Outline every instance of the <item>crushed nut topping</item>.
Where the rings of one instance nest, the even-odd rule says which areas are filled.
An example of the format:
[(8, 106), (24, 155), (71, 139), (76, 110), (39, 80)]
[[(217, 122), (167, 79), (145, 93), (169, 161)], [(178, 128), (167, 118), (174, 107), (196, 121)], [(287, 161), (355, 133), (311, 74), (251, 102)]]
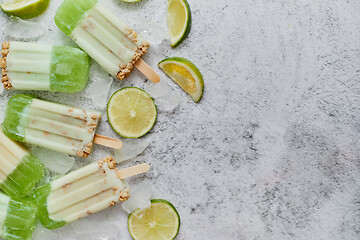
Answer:
[(117, 75), (118, 79), (121, 80), (122, 80), (129, 76), (135, 64), (143, 55), (147, 53), (148, 49), (150, 46), (150, 44), (143, 44), (145, 45), (141, 45), (137, 46), (136, 50), (135, 50), (136, 52), (133, 57), (131, 62), (125, 65), (120, 65), (120, 70)]
[(125, 190), (121, 190), (120, 193), (119, 201), (123, 201), (121, 202), (128, 200), (130, 197), (129, 191), (126, 189)]
[(12, 87), (12, 85), (9, 80), (6, 68), (7, 68), (7, 56), (9, 52), (10, 43), (8, 42), (3, 42), (2, 45), (2, 49), (1, 51), (2, 57), (0, 60), (0, 65), (2, 69), (1, 74), (2, 74), (2, 78), (1, 81), (3, 84), (5, 89), (11, 89)]

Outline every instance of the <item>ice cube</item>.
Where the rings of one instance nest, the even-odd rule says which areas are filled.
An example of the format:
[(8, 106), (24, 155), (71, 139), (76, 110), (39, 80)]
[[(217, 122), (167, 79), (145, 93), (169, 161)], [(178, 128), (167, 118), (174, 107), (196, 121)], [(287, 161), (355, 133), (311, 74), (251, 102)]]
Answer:
[(32, 146), (30, 150), (32, 154), (38, 158), (45, 166), (46, 167), (50, 169), (50, 170), (60, 174), (65, 174), (73, 167), (75, 160), (75, 158), (61, 153), (56, 152), (43, 148), (35, 146)]
[(160, 110), (168, 111), (172, 111), (173, 110), (180, 104), (181, 100), (181, 99), (180, 95), (173, 90), (168, 84), (165, 80), (163, 80), (156, 84), (153, 84), (146, 88), (146, 90), (154, 99), (155, 97), (155, 102), (157, 106)]
[[(70, 225), (73, 229), (75, 239), (87, 239), (91, 240), (100, 239), (114, 239), (118, 233), (119, 227), (113, 219), (107, 217), (104, 212), (101, 214), (97, 214), (74, 222)], [(114, 208), (113, 211), (116, 211), (116, 208)]]
[(85, 97), (92, 100), (92, 103), (97, 107), (102, 109), (106, 106), (109, 93), (111, 86), (113, 82), (113, 78), (102, 68), (97, 63), (93, 63), (91, 68), (90, 71), (90, 80), (88, 85), (85, 91)]
[(164, 40), (168, 38), (168, 35), (166, 31), (157, 23), (149, 19), (142, 18), (140, 17), (136, 17), (132, 16), (130, 21), (130, 23), (132, 27), (135, 31), (141, 35), (151, 43), (156, 45), (161, 44)]
[(155, 99), (155, 102), (157, 106), (160, 110), (167, 111), (172, 111), (180, 104), (181, 100), (180, 96), (176, 93), (174, 91), (174, 94), (172, 94), (162, 97)]
[(125, 211), (129, 213), (136, 209), (142, 209), (149, 208), (151, 205), (151, 198), (153, 193), (153, 189), (152, 185), (148, 182), (144, 182), (136, 187), (135, 189), (130, 191), (130, 195), (131, 197), (125, 202), (122, 205)]
[(38, 222), (36, 228), (33, 233), (32, 238), (32, 239), (37, 240), (50, 240), (48, 239), (55, 240), (60, 239), (60, 235), (56, 232), (52, 230), (47, 229), (40, 224), (40, 222)]
[(47, 29), (45, 25), (41, 23), (35, 22), (26, 21), (21, 19), (17, 17), (10, 17), (10, 18), (7, 23), (4, 30), (6, 38), (8, 38), (12, 40), (25, 40), (36, 39), (40, 37), (46, 33)]
[(158, 83), (149, 85), (150, 86), (146, 87), (147, 92), (154, 98), (162, 97), (165, 96), (169, 95), (173, 91), (172, 89), (165, 80), (163, 80)]
[(152, 140), (151, 136), (146, 138), (136, 139), (123, 139), (123, 145), (122, 149), (114, 150), (116, 162), (119, 163), (135, 157), (141, 154), (149, 146), (152, 141)]

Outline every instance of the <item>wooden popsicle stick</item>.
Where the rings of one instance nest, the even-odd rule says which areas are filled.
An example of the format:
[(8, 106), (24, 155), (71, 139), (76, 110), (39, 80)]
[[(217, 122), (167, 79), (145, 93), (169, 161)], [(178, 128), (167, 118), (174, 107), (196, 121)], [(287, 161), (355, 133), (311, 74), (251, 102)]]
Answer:
[(121, 149), (123, 144), (121, 140), (111, 138), (97, 134), (96, 133), (93, 142), (99, 145), (100, 145), (116, 149)]
[(148, 172), (150, 169), (150, 165), (146, 163), (138, 165), (129, 168), (123, 169), (117, 171), (117, 177), (120, 179), (124, 179), (133, 176)]
[(140, 59), (135, 63), (135, 67), (138, 69), (147, 77), (154, 83), (158, 83), (160, 81), (160, 77), (146, 62), (141, 59)]

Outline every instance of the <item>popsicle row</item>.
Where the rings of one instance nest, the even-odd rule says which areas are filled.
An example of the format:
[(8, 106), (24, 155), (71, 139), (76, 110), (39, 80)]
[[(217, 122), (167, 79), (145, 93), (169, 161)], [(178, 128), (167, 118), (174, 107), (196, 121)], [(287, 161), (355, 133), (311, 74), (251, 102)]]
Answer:
[(0, 193), (0, 236), (6, 239), (31, 239), (32, 233), (35, 228), (36, 216), (38, 217), (42, 225), (50, 229), (58, 228), (66, 224), (103, 210), (116, 204), (125, 201), (130, 197), (128, 184), (123, 179), (127, 177), (147, 172), (149, 169), (149, 165), (143, 164), (130, 168), (121, 170), (117, 170), (115, 160), (111, 157), (92, 163), (44, 185), (37, 188), (32, 196), (28, 197), (32, 192), (37, 182), (42, 178), (44, 167), (40, 161), (28, 152), (25, 148), (9, 138), (0, 130), (0, 187), (7, 195)]
[(121, 80), (129, 76), (134, 66), (140, 69), (152, 82), (159, 82), (160, 78), (141, 58), (148, 50), (150, 46), (148, 42), (95, 0), (65, 0), (59, 8), (55, 17), (55, 22), (59, 28), (76, 42), (81, 49), (64, 46), (55, 46), (14, 41), (2, 43), (0, 66), (2, 70), (2, 81), (5, 89), (34, 90), (73, 93), (84, 89), (89, 78), (90, 60), (88, 54), (108, 72), (113, 76)]

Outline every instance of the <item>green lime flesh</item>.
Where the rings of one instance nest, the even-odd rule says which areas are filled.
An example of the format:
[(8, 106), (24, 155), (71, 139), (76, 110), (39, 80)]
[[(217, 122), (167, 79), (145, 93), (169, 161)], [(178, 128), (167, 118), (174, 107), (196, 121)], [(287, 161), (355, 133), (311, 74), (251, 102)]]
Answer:
[(64, 0), (60, 7), (59, 7), (57, 11), (54, 19), (56, 24), (66, 35), (70, 35), (71, 33), (85, 17), (88, 11), (89, 11), (99, 2), (96, 0)]
[(63, 92), (72, 93), (80, 91), (84, 89), (88, 81), (91, 61), (89, 56), (86, 53), (79, 49), (65, 46), (53, 46), (51, 55), (50, 80), (50, 90), (56, 92)]
[(47, 184), (42, 186), (36, 189), (33, 196), (36, 202), (38, 209), (38, 216), (39, 220), (44, 227), (50, 229), (55, 229), (63, 226), (67, 224), (66, 223), (65, 221), (56, 221), (51, 219), (47, 208), (47, 203), (49, 195), (51, 191), (51, 184), (49, 183)]
[[(21, 142), (25, 142), (25, 135), (26, 121), (24, 121), (23, 114), (24, 110), (30, 105), (35, 97), (29, 95), (21, 94), (12, 96), (8, 102), (6, 113), (4, 121), (2, 125), (2, 128), (5, 135), (14, 140)], [(23, 124), (23, 128), (19, 128), (20, 122), (24, 123)]]
[(35, 157), (31, 153), (25, 155), (18, 166), (11, 172), (5, 181), (0, 184), (0, 188), (6, 193), (10, 196), (17, 197), (23, 197), (27, 196), (31, 193), (35, 186), (38, 181), (42, 178), (44, 171), (44, 167), (42, 163)]
[(3, 228), (3, 232), (2, 237), (8, 240), (17, 240), (21, 239), (26, 240), (31, 240), (33, 231), (35, 229), (36, 221), (37, 209), (32, 199), (28, 198), (12, 198), (9, 203), (5, 220)]

